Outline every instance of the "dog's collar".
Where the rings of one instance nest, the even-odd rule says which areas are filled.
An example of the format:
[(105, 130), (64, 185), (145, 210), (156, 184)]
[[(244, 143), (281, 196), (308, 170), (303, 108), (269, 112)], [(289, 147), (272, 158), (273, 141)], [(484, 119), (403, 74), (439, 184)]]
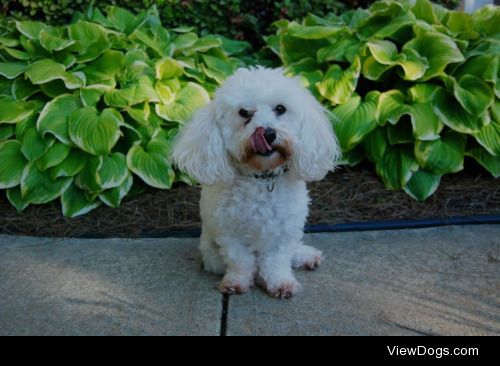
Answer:
[(258, 174), (254, 174), (253, 177), (257, 179), (261, 179), (266, 180), (267, 184), (267, 189), (269, 192), (273, 192), (275, 187), (275, 178), (276, 178), (285, 174), (289, 171), (288, 165), (287, 167), (286, 165), (281, 167), (277, 170), (266, 170)]

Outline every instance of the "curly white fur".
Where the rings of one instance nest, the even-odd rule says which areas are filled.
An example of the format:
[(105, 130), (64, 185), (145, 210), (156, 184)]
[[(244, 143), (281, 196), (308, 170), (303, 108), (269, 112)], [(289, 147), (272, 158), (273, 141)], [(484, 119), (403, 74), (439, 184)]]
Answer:
[[(285, 77), (282, 69), (257, 68), (239, 69), (217, 92), (214, 101), (194, 115), (194, 119), (181, 130), (173, 150), (173, 157), (179, 168), (185, 171), (202, 184), (201, 203), (202, 231), (200, 248), (205, 269), (225, 276), (219, 286), (223, 293), (245, 293), (258, 279), (271, 295), (282, 298), (292, 297), (300, 288), (291, 268), (312, 270), (321, 264), (322, 255), (320, 251), (302, 244), (303, 229), (308, 213), (309, 200), (306, 182), (322, 179), (333, 167), (339, 156), (339, 147), (324, 109), (307, 90), (302, 87), (299, 80)], [(259, 127), (275, 129), (277, 137), (270, 156), (263, 156), (252, 150), (250, 140)], [(270, 180), (255, 177), (263, 170), (275, 175), (274, 188), (270, 193)], [(242, 108), (252, 113), (251, 118), (242, 118), (239, 113)], [(285, 106), (286, 112), (280, 115), (275, 111), (278, 105)]]

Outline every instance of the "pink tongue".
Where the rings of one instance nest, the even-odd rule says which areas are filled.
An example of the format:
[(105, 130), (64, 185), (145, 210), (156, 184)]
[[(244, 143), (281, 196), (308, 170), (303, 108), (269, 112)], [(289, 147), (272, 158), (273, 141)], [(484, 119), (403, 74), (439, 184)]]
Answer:
[(262, 127), (258, 127), (252, 135), (251, 138), (251, 142), (252, 148), (254, 152), (265, 153), (271, 150), (272, 150), (272, 148), (267, 142), (264, 136), (265, 129)]

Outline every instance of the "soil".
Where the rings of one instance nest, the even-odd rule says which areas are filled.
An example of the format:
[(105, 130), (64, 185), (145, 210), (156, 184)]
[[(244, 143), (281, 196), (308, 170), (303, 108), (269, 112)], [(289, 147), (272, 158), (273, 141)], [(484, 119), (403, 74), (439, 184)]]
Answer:
[[(492, 177), (480, 169), (473, 169), (444, 177), (438, 191), (424, 203), (416, 202), (403, 192), (388, 191), (369, 167), (364, 166), (353, 169), (345, 167), (327, 176), (323, 181), (309, 184), (312, 201), (308, 224), (332, 224), (409, 219), (446, 218), (457, 216), (500, 215), (500, 187), (499, 180)], [(6, 201), (5, 192), (0, 192), (0, 234), (8, 234), (51, 237), (121, 237), (162, 236), (175, 231), (200, 228), (200, 221), (198, 207), (200, 188), (177, 184), (173, 189), (166, 191), (151, 189), (140, 195), (126, 199), (118, 210), (103, 205), (85, 216), (72, 219), (63, 217), (59, 202), (41, 206), (30, 206), (21, 215)]]

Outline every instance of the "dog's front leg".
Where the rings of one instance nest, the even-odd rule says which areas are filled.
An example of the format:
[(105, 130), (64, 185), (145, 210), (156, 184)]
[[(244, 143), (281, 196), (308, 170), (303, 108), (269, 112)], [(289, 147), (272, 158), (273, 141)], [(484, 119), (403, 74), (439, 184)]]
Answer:
[(251, 286), (253, 286), (256, 269), (256, 263), (255, 256), (249, 248), (235, 238), (223, 237), (216, 240), (220, 247), (220, 252), (227, 269), (222, 281), (219, 285), (219, 289), (222, 293), (229, 294), (242, 294), (248, 291)]
[(301, 287), (300, 283), (295, 278), (292, 271), (292, 257), (294, 252), (287, 246), (281, 246), (269, 250), (259, 256), (259, 277), (263, 282), (269, 294), (274, 297), (282, 298), (290, 298), (295, 295), (300, 291)]

